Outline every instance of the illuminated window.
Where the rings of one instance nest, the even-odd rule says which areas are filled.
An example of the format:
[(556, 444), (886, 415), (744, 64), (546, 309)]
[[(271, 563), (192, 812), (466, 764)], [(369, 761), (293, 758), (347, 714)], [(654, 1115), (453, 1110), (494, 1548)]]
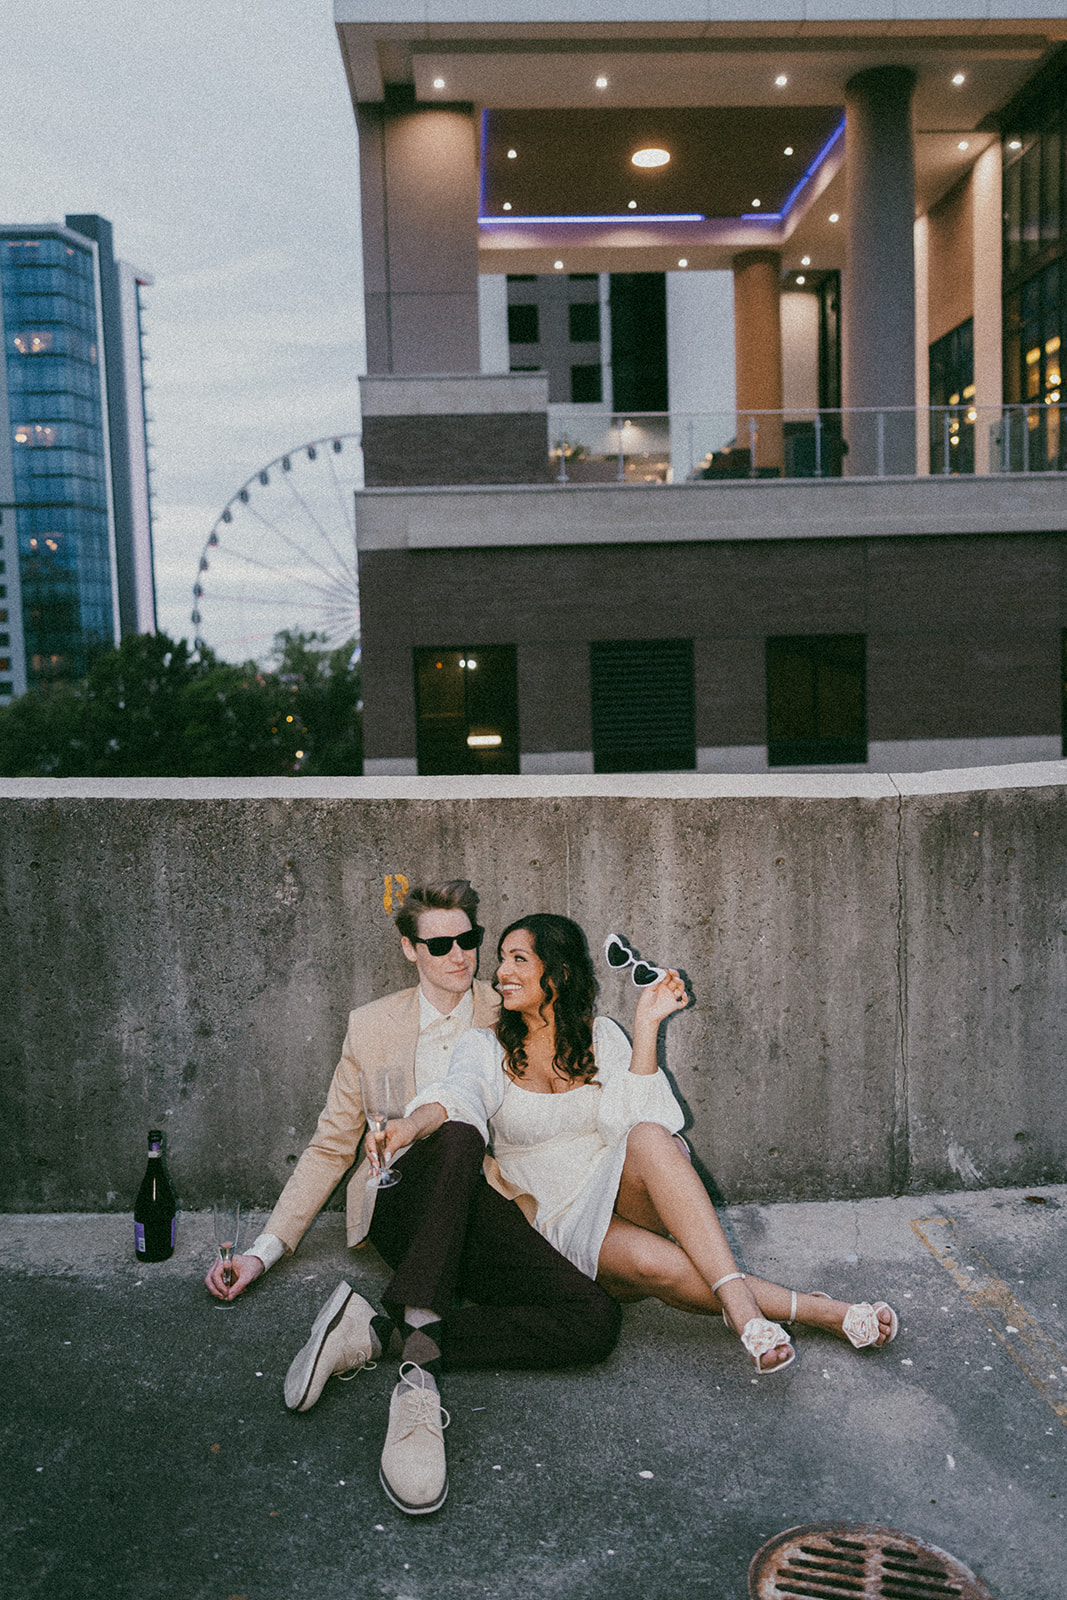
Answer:
[(417, 717), (417, 760), (419, 774), (518, 773), (519, 767), (517, 674), (514, 646), (467, 647), (439, 650), (415, 649), (414, 658)]
[(930, 472), (934, 475), (953, 475), (973, 472), (975, 464), (974, 425), (977, 413), (966, 403), (974, 398), (973, 320), (969, 319), (930, 346), (929, 352), (930, 454)]
[(1004, 400), (1010, 408), (999, 434), (1000, 464), (1009, 471), (1067, 470), (1067, 431), (1061, 426), (1062, 380), (1062, 341), (1067, 328), (1067, 252), (1062, 257), (1039, 270), (1004, 297)]
[(14, 431), (15, 444), (37, 448), (50, 448), (58, 442), (58, 428), (52, 424), (17, 424)]
[(16, 350), (23, 355), (35, 355), (50, 352), (54, 349), (54, 335), (51, 329), (40, 329), (38, 330), (22, 330), (14, 335), (13, 342)]

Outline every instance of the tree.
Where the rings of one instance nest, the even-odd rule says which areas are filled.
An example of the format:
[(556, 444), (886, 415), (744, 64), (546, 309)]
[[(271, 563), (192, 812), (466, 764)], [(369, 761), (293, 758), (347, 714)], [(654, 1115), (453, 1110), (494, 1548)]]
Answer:
[(361, 774), (363, 769), (361, 673), (358, 645), (353, 638), (333, 651), (318, 647), (327, 644), (322, 635), (282, 632), (275, 640), (278, 676), (293, 697), (292, 713), (305, 728), (305, 755), (300, 769), (313, 776)]
[(127, 636), (118, 648), (99, 654), (82, 682), (35, 688), (0, 711), (0, 774), (7, 776), (240, 776), (358, 774), (362, 771), (360, 672), (355, 640), (330, 652), (321, 636), (283, 633), (275, 639), (274, 666), (264, 671), (251, 662), (240, 666), (219, 661), (209, 649), (193, 654), (186, 643), (157, 634)]

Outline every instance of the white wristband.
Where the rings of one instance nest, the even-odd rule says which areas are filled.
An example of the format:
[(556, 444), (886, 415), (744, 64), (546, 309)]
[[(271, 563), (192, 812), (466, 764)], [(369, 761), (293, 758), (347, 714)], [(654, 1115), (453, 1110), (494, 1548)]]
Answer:
[(243, 1254), (255, 1256), (262, 1261), (265, 1271), (269, 1269), (286, 1254), (286, 1248), (281, 1239), (269, 1233), (261, 1233)]

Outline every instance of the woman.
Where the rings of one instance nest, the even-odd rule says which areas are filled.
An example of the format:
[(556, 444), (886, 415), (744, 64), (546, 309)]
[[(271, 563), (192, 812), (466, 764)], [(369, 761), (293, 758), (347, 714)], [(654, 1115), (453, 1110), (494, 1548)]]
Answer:
[(503, 1005), (496, 1029), (469, 1030), (456, 1045), (447, 1077), (415, 1098), (403, 1118), (390, 1125), (387, 1143), (394, 1150), (430, 1133), (447, 1118), (471, 1123), (480, 1129), (520, 1204), (550, 1243), (620, 1300), (654, 1296), (685, 1311), (722, 1314), (762, 1373), (780, 1371), (794, 1359), (791, 1339), (774, 1318), (825, 1328), (861, 1348), (888, 1343), (897, 1333), (897, 1316), (886, 1304), (849, 1306), (819, 1294), (800, 1294), (739, 1272), (709, 1197), (676, 1135), (685, 1120), (655, 1059), (661, 1022), (689, 1003), (684, 984), (673, 969), (641, 991), (636, 1010), (632, 1050), (617, 1023), (593, 1015), (596, 981), (583, 933), (569, 918), (535, 913), (512, 924), (500, 938), (496, 983)]

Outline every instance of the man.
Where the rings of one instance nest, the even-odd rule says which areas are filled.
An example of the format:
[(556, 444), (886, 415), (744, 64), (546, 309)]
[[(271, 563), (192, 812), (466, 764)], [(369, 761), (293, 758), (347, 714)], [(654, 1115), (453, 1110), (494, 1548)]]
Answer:
[[(395, 1273), (384, 1293), (381, 1313), (343, 1282), (322, 1309), (285, 1379), (285, 1400), (290, 1409), (306, 1411), (314, 1405), (331, 1375), (356, 1371), (383, 1355), (395, 1337), (402, 1347), (399, 1380), (393, 1392), (379, 1477), (392, 1501), (410, 1515), (429, 1513), (444, 1503), (447, 1485), (439, 1380), (443, 1368), (550, 1368), (595, 1362), (608, 1356), (618, 1337), (620, 1313), (617, 1303), (548, 1244), (514, 1204), (476, 1128), (449, 1121), (396, 1158), (402, 1182), (380, 1190), (374, 1182), (378, 1151), (366, 1155), (347, 1186), (347, 1243), (354, 1248), (368, 1236)], [(491, 985), (474, 980), (483, 929), (477, 924), (478, 896), (466, 879), (410, 889), (396, 918), (403, 954), (417, 969), (419, 985), (352, 1011), (342, 1053), (316, 1130), (261, 1234), (244, 1254), (234, 1257), (235, 1281), (227, 1289), (216, 1261), (204, 1281), (218, 1299), (233, 1299), (296, 1245), (353, 1161), (366, 1126), (358, 1073), (389, 1071), (405, 1103), (446, 1073), (453, 1046), (465, 1028), (493, 1026), (499, 1003)]]

